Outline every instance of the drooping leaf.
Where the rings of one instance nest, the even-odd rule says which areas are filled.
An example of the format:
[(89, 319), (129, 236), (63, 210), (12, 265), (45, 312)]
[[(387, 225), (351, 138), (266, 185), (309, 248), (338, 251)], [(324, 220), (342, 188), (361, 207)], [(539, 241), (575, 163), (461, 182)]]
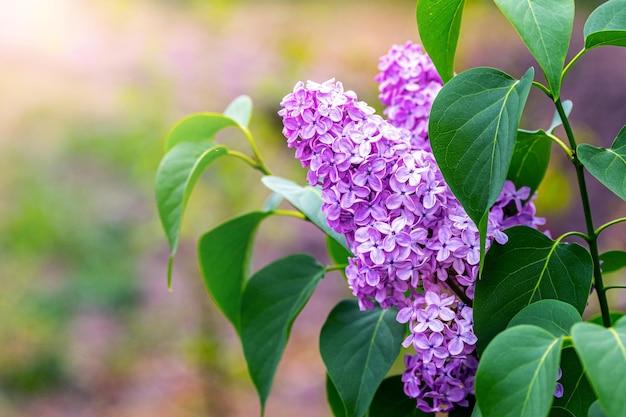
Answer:
[[(513, 155), (507, 176), (517, 187), (528, 186), (531, 190), (531, 195), (535, 192), (544, 177), (548, 167), (550, 159), (552, 141), (548, 135), (562, 123), (558, 113), (556, 113), (548, 130), (539, 130), (531, 131), (520, 129), (518, 131)], [(570, 114), (572, 107), (572, 102), (567, 100), (562, 103), (567, 116)]]
[(417, 22), (421, 40), (426, 50), (431, 58), (444, 82), (446, 82), (452, 78), (454, 74), (454, 60), (460, 29), (462, 16), (465, 0), (418, 0), (417, 11)]
[(386, 378), (380, 385), (371, 404), (368, 417), (426, 417), (430, 416), (434, 417), (434, 414), (428, 414), (423, 412), (416, 407), (416, 400), (407, 396), (404, 392), (404, 388), (400, 374)]
[(252, 102), (248, 96), (240, 96), (230, 103), (224, 114), (214, 113), (200, 113), (191, 115), (178, 122), (168, 134), (166, 142), (166, 154), (162, 160), (157, 172), (155, 186), (157, 205), (161, 222), (169, 242), (170, 252), (167, 271), (168, 284), (170, 286), (173, 261), (178, 245), (180, 229), (187, 202), (197, 180), (207, 166), (211, 164), (215, 159), (228, 154), (228, 148), (213, 142), (214, 135), (225, 128), (235, 127), (246, 133), (252, 109)]
[(574, 0), (494, 0), (497, 6), (514, 27), (543, 70), (549, 87), (556, 100), (559, 95), (561, 80), (561, 74), (567, 54), (573, 26), (575, 9)]
[(326, 375), (326, 390), (327, 400), (334, 417), (345, 417), (345, 407), (341, 398), (334, 385), (332, 381), (328, 375)]
[(563, 386), (563, 396), (560, 398), (555, 398), (553, 404), (550, 417), (565, 416), (586, 417), (589, 406), (595, 401), (596, 397), (586, 376), (581, 363), (573, 347), (569, 347), (562, 351), (561, 362), (560, 367), (562, 371), (562, 376), (559, 381)]
[(251, 98), (245, 95), (242, 95), (233, 100), (227, 107), (224, 112), (224, 115), (236, 121), (239, 126), (246, 128), (248, 127), (252, 112), (253, 105)]
[(554, 299), (546, 299), (537, 301), (528, 305), (518, 312), (510, 321), (508, 327), (524, 324), (533, 325), (540, 327), (550, 332), (556, 337), (569, 335), (571, 327), (582, 320), (581, 316), (577, 310), (570, 304)]
[(516, 80), (501, 71), (491, 68), (474, 68), (460, 74), (447, 83), (438, 94), (433, 105), (429, 125), (429, 135), (435, 157), (447, 183), (481, 233), (481, 245), (483, 249), (486, 233), (486, 222), (488, 210), (498, 197), (505, 181), (513, 153), (519, 121), (525, 104), (534, 74), (533, 68), (529, 69), (521, 80)]
[(178, 248), (180, 228), (184, 212), (190, 195), (195, 184), (205, 168), (218, 158), (228, 154), (228, 149), (223, 145), (214, 145), (209, 142), (181, 142), (171, 149), (162, 160), (156, 175), (155, 190), (157, 206), (161, 222), (167, 236), (170, 248), (170, 254), (168, 264), (168, 282), (170, 282), (173, 259)]
[(395, 320), (396, 313), (393, 309), (360, 311), (356, 300), (343, 300), (332, 310), (323, 327), (320, 336), (320, 352), (330, 377), (345, 406), (346, 417), (362, 417), (368, 409), (377, 389), (399, 353), (405, 328)]
[(603, 148), (585, 144), (578, 145), (577, 150), (578, 157), (585, 167), (593, 176), (610, 190), (622, 199), (626, 201), (626, 126), (624, 126), (614, 141), (611, 148)]
[(571, 304), (582, 314), (587, 302), (590, 289), (593, 266), (589, 253), (579, 245), (566, 243), (552, 240), (537, 230), (522, 226), (512, 228), (506, 231), (509, 238), (505, 245), (494, 244), (486, 256), (482, 279), (477, 282), (474, 303), (474, 324), (478, 342), (477, 346), (480, 353), (494, 336), (506, 327), (508, 323), (521, 309), (534, 302), (544, 299), (555, 299)]
[(253, 244), (253, 239), (260, 222), (271, 214), (267, 212), (252, 212), (228, 221), (203, 235), (199, 241), (198, 252), (200, 267), (209, 293), (220, 309), (239, 332), (240, 326), (241, 298), (245, 281), (248, 276), (249, 260)]
[(603, 272), (608, 273), (616, 271), (626, 267), (626, 251), (621, 251), (616, 250), (606, 252), (600, 255), (601, 264), (601, 268)]
[(600, 406), (608, 417), (626, 417), (626, 377), (626, 318), (622, 318), (613, 327), (608, 329), (598, 325), (589, 323), (578, 323), (571, 329), (575, 348), (583, 364), (592, 386), (597, 395)]
[(520, 325), (506, 330), (494, 338), (481, 357), (476, 376), (476, 388), (477, 402), (484, 417), (546, 417), (549, 412), (555, 390), (561, 350), (562, 339), (536, 326)]
[(592, 12), (584, 26), (585, 48), (589, 49), (594, 47), (607, 45), (622, 46), (626, 46), (626, 0), (609, 0), (602, 4)]
[(594, 401), (590, 407), (589, 408), (588, 412), (587, 417), (607, 417), (603, 410), (602, 410), (598, 401)]
[(270, 264), (254, 274), (250, 279), (243, 293), (241, 307), (241, 339), (249, 373), (257, 390), (263, 410), (271, 389), (273, 378), (288, 340), (292, 324), (313, 293), (324, 274), (324, 267), (313, 258), (307, 255), (293, 255), (281, 259)]
[(318, 227), (325, 233), (333, 238), (345, 248), (347, 248), (347, 244), (344, 236), (336, 232), (329, 227), (325, 217), (321, 210), (322, 198), (319, 190), (309, 186), (303, 187), (289, 180), (275, 176), (266, 176), (262, 178), (263, 184), (272, 191), (281, 195), (295, 207), (305, 214), (310, 221)]

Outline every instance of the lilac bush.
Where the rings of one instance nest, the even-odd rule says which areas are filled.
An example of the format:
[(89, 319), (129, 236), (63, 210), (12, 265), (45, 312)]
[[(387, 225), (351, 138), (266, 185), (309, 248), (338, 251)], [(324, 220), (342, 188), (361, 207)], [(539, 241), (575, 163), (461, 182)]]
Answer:
[[(185, 118), (168, 134), (167, 152), (157, 173), (157, 205), (170, 244), (169, 279), (186, 202), (197, 178), (208, 165), (222, 156), (237, 158), (263, 174), (262, 183), (273, 192), (263, 208), (232, 219), (203, 235), (198, 244), (199, 263), (209, 293), (240, 336), (248, 371), (258, 393), (263, 416), (277, 366), (284, 351), (292, 325), (323, 277), (331, 271), (343, 271), (354, 298), (337, 303), (320, 331), (320, 354), (327, 370), (326, 389), (330, 407), (335, 417), (399, 417), (450, 412), (456, 416), (512, 417), (589, 416), (625, 417), (626, 403), (620, 378), (625, 372), (626, 319), (610, 313), (606, 292), (623, 286), (604, 286), (603, 275), (626, 266), (626, 251), (599, 252), (598, 241), (603, 230), (626, 221), (623, 216), (595, 229), (586, 184), (585, 170), (621, 198), (626, 201), (626, 126), (608, 149), (577, 143), (569, 119), (573, 103), (561, 99), (561, 85), (574, 64), (592, 48), (609, 45), (622, 46), (626, 30), (625, 0), (609, 0), (592, 13), (584, 27), (585, 47), (565, 65), (574, 14), (573, 0), (538, 1), (494, 0), (516, 29), (544, 72), (547, 85), (535, 79), (534, 67), (518, 79), (493, 67), (474, 68), (454, 75), (454, 58), (464, 0), (419, 0), (417, 16), (424, 47), (411, 42), (393, 46), (379, 61), (377, 80), (383, 116), (336, 80), (298, 82), (281, 103), (279, 114), (287, 144), (306, 170), (307, 187), (271, 174), (248, 127), (253, 103), (247, 96), (238, 97), (223, 113), (202, 113)], [(571, 231), (552, 240), (535, 211), (534, 198), (548, 167), (554, 142), (575, 169), (587, 231)], [(331, 264), (323, 265), (309, 255), (297, 254), (282, 258), (247, 276), (256, 227), (268, 216), (289, 216), (313, 223), (326, 234)], [(522, 130), (519, 123), (532, 86), (545, 95), (557, 109), (549, 129)], [(230, 126), (239, 130), (249, 145), (252, 156), (215, 142), (215, 133)], [(582, 319), (591, 293), (596, 293), (601, 314), (594, 325)], [(386, 375), (402, 354), (405, 368), (401, 375)], [(567, 240), (580, 238), (589, 249)], [(279, 207), (284, 198), (295, 210)], [(568, 143), (556, 135), (561, 126)]]

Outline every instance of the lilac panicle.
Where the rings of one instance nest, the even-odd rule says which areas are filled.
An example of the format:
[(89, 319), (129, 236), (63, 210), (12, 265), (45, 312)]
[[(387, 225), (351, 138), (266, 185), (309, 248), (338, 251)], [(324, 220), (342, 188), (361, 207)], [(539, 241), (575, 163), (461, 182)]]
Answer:
[[(479, 261), (479, 244), (478, 231), (446, 184), (433, 156), (427, 136), (428, 115), (436, 94), (443, 85), (432, 63), (419, 46), (409, 42), (401, 46), (395, 46), (381, 59), (377, 78), (388, 121), (375, 114), (373, 109), (336, 81), (297, 83), (293, 91), (282, 100), (279, 113), (283, 121), (283, 133), (302, 165), (308, 169), (307, 179), (310, 184), (321, 188), (323, 199), (322, 209), (331, 228), (345, 235), (353, 255), (346, 270), (350, 287), (364, 310), (376, 306), (398, 309), (397, 321), (408, 324), (411, 331), (403, 345), (416, 353), (405, 358), (406, 370), (403, 376), (406, 395), (416, 398), (418, 408), (426, 412), (448, 411), (457, 405), (468, 405), (467, 396), (473, 393), (473, 379), (477, 365), (471, 308), (455, 295), (454, 288), (472, 300)], [(527, 187), (517, 188), (508, 181), (489, 214), (488, 245), (494, 240), (504, 244), (507, 239), (504, 229), (517, 225), (537, 226), (543, 223), (536, 215)]]

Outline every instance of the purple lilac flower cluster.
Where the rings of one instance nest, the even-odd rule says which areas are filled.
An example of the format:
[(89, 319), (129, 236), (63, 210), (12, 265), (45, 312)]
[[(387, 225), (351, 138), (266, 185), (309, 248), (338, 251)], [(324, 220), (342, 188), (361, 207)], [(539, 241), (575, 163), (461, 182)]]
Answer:
[[(374, 114), (374, 110), (336, 81), (298, 83), (292, 92), (283, 99), (279, 113), (283, 120), (283, 133), (304, 167), (308, 168), (307, 178), (310, 184), (322, 187), (323, 209), (331, 228), (345, 235), (353, 255), (346, 270), (350, 287), (364, 310), (378, 306), (398, 308), (398, 322), (408, 323), (411, 331), (403, 346), (414, 348), (415, 354), (406, 357), (407, 370), (403, 376), (406, 394), (416, 399), (419, 408), (427, 412), (450, 410), (454, 405), (466, 405), (468, 395), (473, 393), (473, 378), (477, 364), (474, 352), (476, 340), (473, 330), (472, 310), (460, 298), (472, 299), (479, 260), (479, 243), (477, 230), (445, 183), (428, 144), (426, 128), (431, 105), (442, 84), (428, 58), (417, 45), (408, 43), (403, 46), (396, 46), (381, 60), (379, 76), (382, 100), (387, 106), (388, 121)], [(526, 203), (530, 194), (527, 188), (518, 189), (508, 181), (489, 215), (488, 241), (506, 242), (505, 228), (521, 224), (536, 226), (542, 222), (536, 218), (533, 203)]]

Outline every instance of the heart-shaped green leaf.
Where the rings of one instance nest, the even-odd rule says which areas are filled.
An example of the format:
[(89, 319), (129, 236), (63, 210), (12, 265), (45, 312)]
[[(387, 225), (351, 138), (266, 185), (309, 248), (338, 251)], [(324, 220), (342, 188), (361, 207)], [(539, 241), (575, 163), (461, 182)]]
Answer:
[(525, 324), (538, 326), (550, 332), (556, 337), (569, 335), (571, 327), (582, 320), (581, 316), (577, 310), (570, 304), (554, 299), (545, 299), (530, 304), (518, 312), (509, 322), (508, 327)]
[(609, 0), (602, 4), (592, 12), (584, 26), (585, 48), (589, 49), (594, 47), (606, 45), (622, 46), (626, 46), (626, 0)]
[(386, 378), (381, 384), (376, 392), (369, 411), (368, 417), (434, 417), (434, 414), (427, 414), (419, 410), (416, 406), (416, 400), (407, 396), (404, 392), (404, 385), (399, 374)]
[(562, 376), (559, 381), (563, 386), (563, 396), (560, 398), (555, 398), (553, 404), (550, 417), (556, 417), (560, 416), (567, 417), (571, 416), (578, 417), (586, 417), (588, 408), (597, 399), (586, 376), (581, 363), (573, 347), (568, 347), (562, 351), (561, 362), (560, 367), (562, 371)]
[[(520, 129), (518, 131), (514, 150), (507, 177), (510, 180), (518, 187), (526, 186), (531, 189), (531, 194), (535, 192), (543, 179), (547, 170), (550, 159), (552, 141), (548, 134), (552, 133), (554, 129), (561, 125), (561, 119), (556, 112), (550, 126), (546, 131), (542, 130), (531, 131)], [(570, 114), (572, 107), (572, 102), (567, 100), (562, 103), (567, 116)]]
[(495, 0), (496, 4), (504, 15), (513, 25), (523, 41), (544, 71), (550, 89), (555, 98), (558, 98), (561, 84), (561, 74), (567, 54), (573, 28), (575, 5), (573, 0)]
[(494, 338), (481, 356), (476, 376), (476, 389), (477, 401), (483, 417), (546, 417), (549, 412), (555, 390), (561, 350), (562, 339), (536, 326), (520, 325), (506, 330)]
[(320, 336), (320, 352), (328, 373), (344, 404), (346, 417), (362, 417), (367, 411), (378, 387), (398, 355), (404, 335), (405, 327), (395, 320), (396, 311), (392, 309), (383, 310), (377, 309), (361, 311), (356, 300), (346, 300), (339, 303), (331, 312), (322, 328)]
[(239, 332), (240, 326), (241, 298), (245, 281), (248, 276), (249, 260), (253, 245), (253, 239), (260, 222), (271, 214), (267, 212), (252, 212), (228, 221), (203, 235), (199, 241), (198, 248), (198, 254), (201, 270), (209, 293), (220, 309)]
[(582, 144), (577, 147), (577, 151), (578, 157), (585, 167), (593, 176), (610, 190), (622, 199), (626, 201), (626, 126), (624, 126), (614, 141), (611, 148), (601, 148), (586, 144)]
[(478, 337), (478, 348), (481, 352), (496, 334), (503, 330), (514, 315), (529, 304), (544, 299), (556, 299), (573, 305), (580, 314), (585, 308), (590, 289), (593, 266), (589, 253), (579, 245), (553, 241), (539, 231), (528, 227), (520, 226), (507, 230), (508, 242), (504, 245), (495, 244), (487, 254), (482, 278), (476, 284), (474, 307), (475, 332)]
[(616, 250), (606, 252), (600, 255), (601, 264), (601, 268), (603, 272), (607, 273), (614, 272), (626, 267), (626, 251), (621, 251)]
[(170, 246), (170, 254), (168, 264), (168, 283), (170, 282), (173, 259), (178, 248), (180, 228), (184, 212), (189, 198), (195, 184), (206, 167), (221, 156), (227, 155), (228, 149), (221, 145), (214, 145), (209, 142), (180, 142), (167, 153), (161, 162), (156, 175), (155, 190), (158, 212)]
[(333, 417), (345, 417), (345, 407), (341, 398), (334, 385), (332, 381), (328, 375), (326, 375), (326, 390), (327, 400), (330, 408), (332, 412)]
[(481, 247), (484, 254), (488, 210), (498, 197), (505, 181), (513, 153), (519, 121), (529, 92), (534, 73), (532, 67), (521, 80), (516, 80), (501, 71), (491, 68), (474, 68), (459, 74), (446, 84), (438, 94), (433, 105), (429, 125), (429, 135), (434, 155), (447, 183), (481, 233)]
[(241, 307), (241, 339), (249, 373), (257, 390), (263, 411), (272, 385), (274, 375), (288, 340), (292, 324), (313, 293), (324, 274), (324, 267), (313, 258), (307, 255), (293, 255), (273, 262), (256, 273), (249, 280), (243, 293)]
[(344, 236), (336, 232), (330, 228), (326, 220), (325, 215), (321, 212), (322, 200), (321, 193), (315, 188), (309, 186), (303, 187), (289, 180), (275, 176), (266, 176), (262, 178), (263, 184), (272, 191), (281, 195), (296, 208), (306, 215), (308, 219), (325, 233), (330, 236), (345, 248), (347, 249), (347, 244)]
[(589, 323), (578, 323), (571, 329), (575, 348), (583, 364), (592, 386), (597, 395), (601, 407), (608, 417), (626, 417), (626, 411), (626, 363), (626, 318), (622, 318), (613, 327), (608, 329), (598, 325)]
[(465, 0), (418, 0), (417, 11), (417, 22), (421, 40), (426, 50), (433, 61), (442, 79), (446, 82), (452, 78), (454, 74), (454, 60), (460, 29), (462, 16)]

